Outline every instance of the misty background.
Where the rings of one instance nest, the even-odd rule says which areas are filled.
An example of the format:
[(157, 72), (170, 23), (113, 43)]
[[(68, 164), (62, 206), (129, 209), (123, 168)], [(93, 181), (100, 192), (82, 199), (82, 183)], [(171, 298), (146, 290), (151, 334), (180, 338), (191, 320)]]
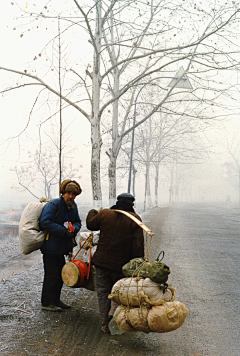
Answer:
[[(44, 80), (54, 87), (58, 85), (58, 65), (61, 51), (62, 84), (65, 94), (87, 111), (92, 111), (91, 106), (83, 94), (84, 85), (78, 83), (77, 75), (73, 78), (72, 73), (78, 74), (79, 82), (87, 70), (91, 71), (93, 60), (92, 46), (84, 28), (79, 25), (76, 31), (73, 22), (79, 14), (75, 1), (30, 1), (3, 1), (0, 6), (0, 25), (1, 29), (0, 46), (0, 92), (0, 115), (1, 121), (0, 140), (1, 180), (0, 203), (1, 209), (17, 209), (45, 195), (43, 180), (37, 171), (36, 155), (43, 153), (45, 169), (55, 172), (55, 177), (59, 176), (59, 97), (54, 97), (48, 93), (40, 94), (39, 85), (31, 78), (27, 78), (23, 75), (28, 73)], [(131, 192), (136, 195), (136, 208), (146, 209), (162, 204), (177, 202), (214, 202), (228, 204), (239, 204), (240, 157), (239, 90), (238, 78), (239, 72), (239, 59), (237, 30), (239, 1), (231, 8), (221, 0), (216, 7), (224, 13), (237, 11), (232, 25), (235, 32), (229, 42), (233, 42), (234, 52), (228, 65), (223, 63), (222, 72), (215, 66), (215, 76), (208, 75), (207, 71), (200, 73), (209, 83), (208, 91), (196, 78), (196, 63), (190, 67), (187, 76), (192, 86), (190, 90), (176, 87), (173, 91), (175, 95), (165, 108), (156, 112), (134, 130), (134, 146), (133, 161), (135, 172), (135, 186), (131, 185)], [(94, 200), (91, 181), (91, 122), (80, 112), (70, 105), (62, 104), (62, 158), (65, 171), (62, 179), (69, 178), (76, 179), (84, 190), (76, 200), (78, 205), (94, 205)], [(187, 68), (188, 63), (184, 59), (171, 68), (171, 72), (163, 72), (163, 78), (157, 73), (155, 78), (145, 77), (133, 99), (125, 97), (120, 99), (122, 107), (117, 110), (121, 122), (124, 109), (132, 99), (132, 106), (126, 124), (126, 128), (132, 129), (134, 116), (139, 121), (150, 112), (159, 94), (148, 83), (154, 79), (154, 83), (160, 83), (162, 92), (169, 90), (168, 84), (182, 65)], [(109, 104), (102, 116), (101, 129), (102, 144), (101, 149), (101, 173), (102, 206), (109, 207), (109, 181), (108, 174), (109, 156), (111, 152), (111, 116), (114, 109)], [(124, 136), (117, 160), (115, 197), (128, 189), (129, 170), (132, 130)], [(182, 120), (183, 133), (168, 148), (160, 160), (157, 199), (155, 195), (156, 174), (153, 164), (156, 160), (147, 150), (152, 138), (154, 150), (161, 145), (164, 139), (169, 142), (180, 130), (179, 126), (170, 132), (170, 127), (174, 127), (173, 122)], [(233, 49), (226, 45), (225, 37), (214, 38), (216, 48), (221, 48), (222, 56)], [(210, 2), (206, 1), (196, 3), (195, 11), (206, 15), (206, 8)], [(58, 179), (51, 185), (51, 198), (58, 197)], [(181, 44), (183, 40), (176, 16), (176, 43)], [(87, 2), (78, 0), (81, 7), (90, 15)], [(79, 84), (79, 96), (74, 97), (73, 92)], [(163, 18), (159, 9), (156, 25)], [(149, 175), (149, 186), (146, 190), (146, 171)], [(135, 68), (137, 74), (143, 64), (138, 63)], [(65, 23), (61, 25), (58, 16), (65, 18)], [(108, 94), (103, 93), (101, 99), (103, 101)], [(90, 22), (93, 27), (95, 13)], [(211, 83), (216, 84), (211, 93)], [(175, 1), (177, 7), (183, 1)], [(200, 106), (208, 100), (208, 106)], [(167, 48), (167, 34), (164, 34)], [(88, 90), (90, 94), (92, 89), (89, 84)], [(217, 55), (214, 50), (211, 58)], [(214, 66), (206, 61), (205, 65)], [(163, 140), (158, 142), (160, 134)], [(145, 162), (152, 162), (148, 167)], [(137, 7), (132, 10), (135, 15)], [(165, 134), (166, 127), (169, 137)], [(179, 23), (183, 18), (181, 13)], [(100, 204), (99, 196), (96, 201)], [(61, 42), (58, 41), (61, 33)], [(155, 1), (159, 7), (160, 2)]]

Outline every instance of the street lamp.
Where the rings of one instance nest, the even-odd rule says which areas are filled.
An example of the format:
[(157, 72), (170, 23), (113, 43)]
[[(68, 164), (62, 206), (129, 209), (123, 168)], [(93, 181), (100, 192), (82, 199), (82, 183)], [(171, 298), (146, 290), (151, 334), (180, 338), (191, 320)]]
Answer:
[(192, 89), (192, 86), (182, 66), (175, 75), (174, 77), (160, 77), (154, 78), (144, 85), (142, 87), (139, 91), (136, 97), (135, 102), (134, 112), (133, 121), (133, 127), (132, 134), (131, 147), (130, 158), (129, 171), (128, 184), (128, 188), (127, 192), (130, 193), (131, 187), (132, 165), (133, 167), (133, 150), (134, 144), (135, 128), (134, 128), (136, 121), (136, 110), (137, 100), (143, 88), (147, 85), (152, 81), (158, 79), (172, 79), (168, 86), (169, 87), (175, 87), (187, 89)]
[(139, 91), (136, 97), (135, 102), (134, 113), (133, 120), (133, 124), (132, 137), (131, 144), (130, 161), (129, 171), (128, 184), (128, 188), (127, 192), (130, 193), (131, 187), (131, 178), (132, 172), (133, 156), (134, 138), (135, 132), (134, 125), (135, 127), (136, 117), (136, 105), (138, 97), (140, 93), (144, 87), (144, 85)]

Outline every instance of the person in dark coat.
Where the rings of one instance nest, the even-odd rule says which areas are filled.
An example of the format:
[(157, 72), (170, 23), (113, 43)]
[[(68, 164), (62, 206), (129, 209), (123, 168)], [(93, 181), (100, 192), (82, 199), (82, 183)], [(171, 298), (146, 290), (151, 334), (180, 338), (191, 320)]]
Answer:
[(77, 245), (75, 238), (81, 227), (81, 221), (79, 215), (77, 206), (74, 200), (82, 191), (80, 185), (75, 181), (67, 179), (60, 184), (60, 197), (51, 201), (44, 206), (39, 223), (41, 230), (47, 231), (47, 234), (41, 249), (43, 255), (44, 275), (41, 300), (42, 306), (42, 310), (55, 311), (62, 311), (62, 309), (68, 309), (71, 307), (63, 303), (60, 299), (61, 290), (63, 285), (61, 274), (62, 269), (65, 263), (65, 256), (72, 254), (73, 247)]
[(94, 209), (90, 210), (87, 216), (86, 221), (87, 228), (92, 231), (100, 230), (99, 240), (96, 251), (92, 258), (92, 262), (95, 266), (96, 270), (96, 285), (101, 322), (101, 331), (109, 333), (108, 325), (114, 312), (116, 305), (111, 307), (111, 302), (108, 297), (114, 284), (120, 279), (125, 277), (122, 272), (122, 267), (130, 260), (137, 257), (144, 257), (144, 241), (143, 230), (138, 224), (128, 217), (113, 210), (115, 209), (127, 211), (141, 221), (141, 219), (135, 212), (133, 207), (135, 199), (130, 193), (122, 193), (117, 198), (116, 204), (109, 209), (105, 209), (98, 211)]

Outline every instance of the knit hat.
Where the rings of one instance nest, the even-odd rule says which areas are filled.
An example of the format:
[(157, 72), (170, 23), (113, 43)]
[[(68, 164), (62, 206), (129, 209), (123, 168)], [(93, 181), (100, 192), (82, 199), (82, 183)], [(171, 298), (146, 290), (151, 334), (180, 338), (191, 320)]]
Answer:
[(81, 194), (82, 190), (79, 184), (74, 180), (67, 179), (63, 181), (60, 186), (60, 194), (65, 194), (67, 192), (71, 192), (77, 195)]
[(117, 198), (118, 201), (123, 201), (127, 200), (132, 202), (136, 201), (135, 200), (134, 196), (129, 193), (123, 193), (117, 196)]

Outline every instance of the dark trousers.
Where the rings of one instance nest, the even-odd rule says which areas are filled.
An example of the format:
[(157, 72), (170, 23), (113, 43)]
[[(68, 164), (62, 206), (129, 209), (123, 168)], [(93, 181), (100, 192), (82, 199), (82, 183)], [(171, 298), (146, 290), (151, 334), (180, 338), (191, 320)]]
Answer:
[(111, 301), (108, 297), (108, 296), (111, 292), (113, 285), (120, 279), (125, 277), (122, 272), (118, 272), (114, 271), (106, 270), (101, 269), (96, 266), (96, 286), (98, 298), (98, 302), (100, 314), (102, 325), (108, 325), (108, 324), (110, 320), (110, 315), (114, 315), (113, 314), (117, 306), (117, 304)]
[(60, 299), (61, 290), (63, 285), (61, 274), (62, 269), (65, 264), (65, 256), (59, 255), (43, 254), (44, 276), (42, 291), (41, 301), (42, 305), (47, 306), (51, 304), (56, 304)]

